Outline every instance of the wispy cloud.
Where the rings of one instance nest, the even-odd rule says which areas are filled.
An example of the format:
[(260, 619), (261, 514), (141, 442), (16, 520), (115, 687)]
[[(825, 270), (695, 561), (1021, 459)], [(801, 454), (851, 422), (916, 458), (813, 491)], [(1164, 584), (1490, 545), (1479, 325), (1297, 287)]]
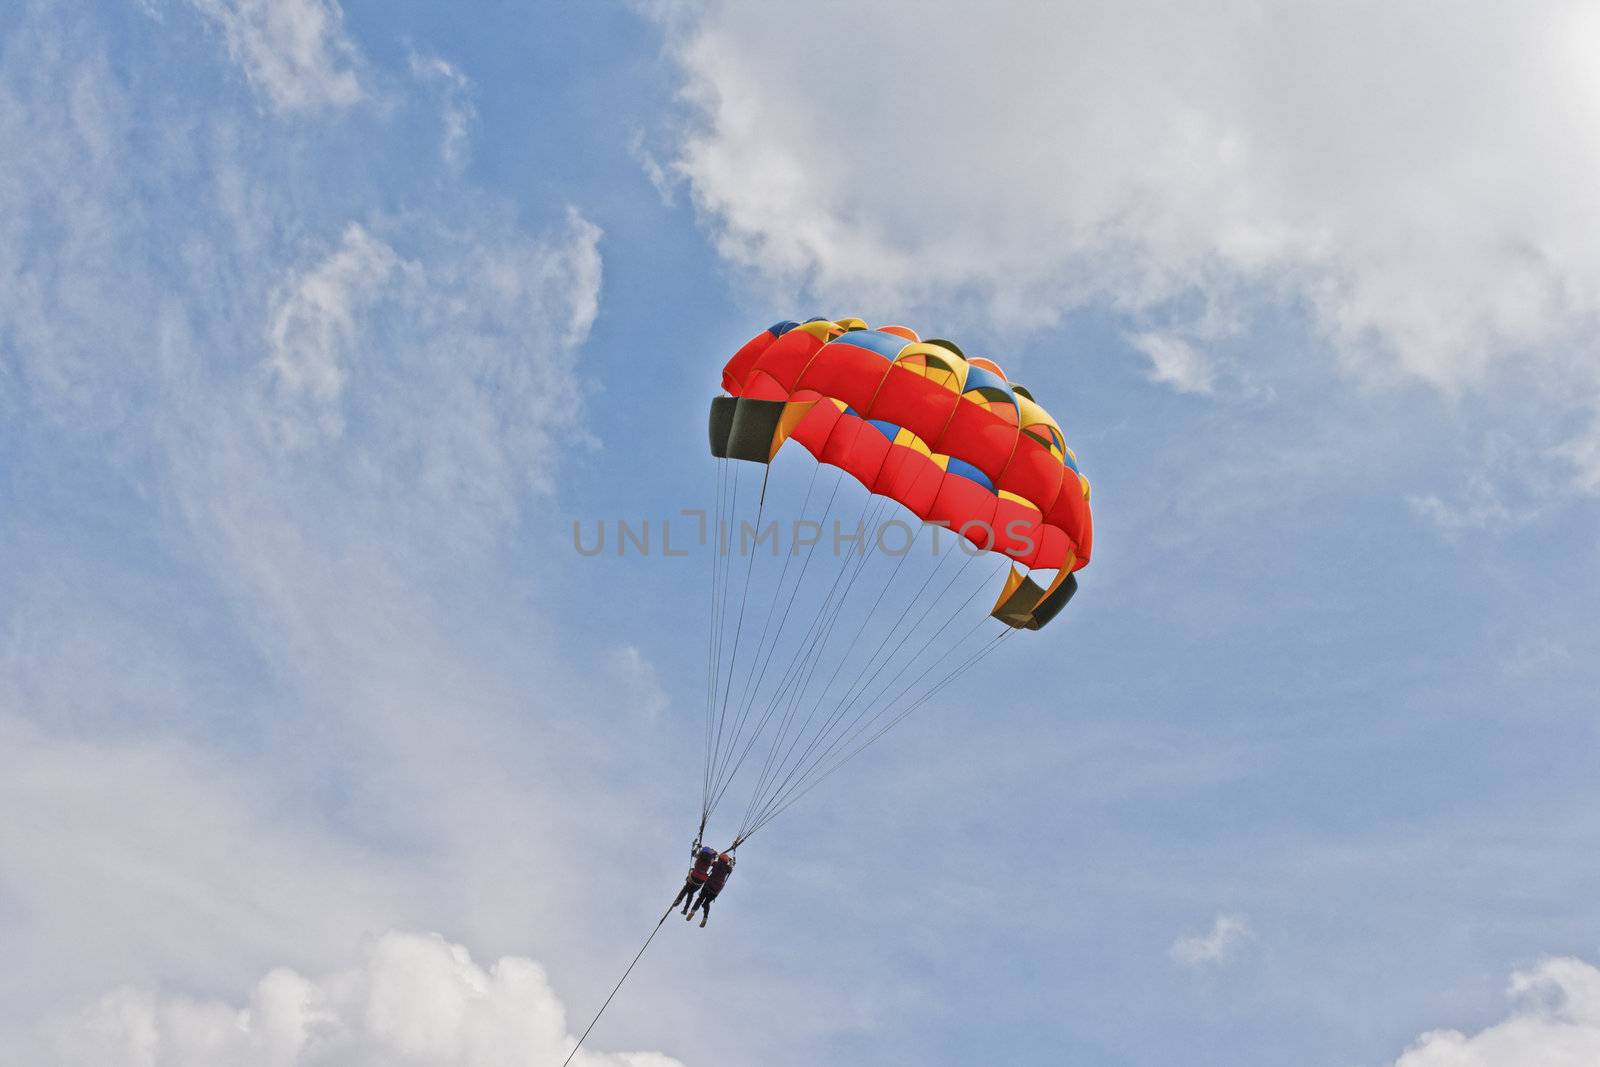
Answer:
[(655, 667), (636, 646), (629, 645), (612, 650), (608, 658), (612, 674), (623, 691), (625, 702), (637, 714), (646, 719), (655, 719), (669, 707), (669, 697), (662, 687)]
[(1538, 517), (1539, 509), (1530, 507), (1517, 507), (1508, 503), (1492, 480), (1476, 471), (1469, 477), (1465, 493), (1451, 500), (1436, 494), (1409, 495), (1407, 502), (1414, 514), (1432, 524), (1445, 538), (1453, 540), (1470, 531), (1501, 531), (1525, 525)]
[(195, 7), (222, 30), (230, 54), (273, 107), (283, 113), (301, 113), (348, 108), (366, 97), (357, 72), (361, 61), (358, 52), (343, 31), (343, 12), (336, 0), (191, 0)]
[(477, 119), (477, 111), (472, 99), (472, 86), (465, 74), (452, 64), (436, 56), (426, 56), (413, 52), (409, 61), (412, 76), (420, 82), (438, 87), (441, 95), (441, 157), (449, 168), (458, 172), (466, 165), (471, 153), (471, 129)]
[(1152, 381), (1170, 386), (1180, 393), (1209, 394), (1213, 391), (1214, 369), (1210, 361), (1189, 343), (1181, 338), (1166, 334), (1146, 332), (1129, 336), (1128, 340), (1133, 347), (1144, 353), (1151, 363), (1149, 376)]
[(663, 206), (674, 207), (677, 201), (677, 191), (684, 179), (669, 166), (663, 164), (654, 151), (648, 147), (643, 132), (635, 131), (629, 142), (630, 153), (642, 169), (658, 195)]
[(331, 435), (338, 435), (337, 405), (347, 376), (346, 351), (357, 342), (357, 314), (363, 314), (401, 264), (392, 248), (374, 238), (358, 223), (347, 227), (336, 249), (312, 267), (293, 274), (273, 302), (268, 329), (269, 352), (268, 363), (278, 390), (287, 404), (310, 408), (309, 420)]
[(1191, 966), (1196, 966), (1221, 963), (1231, 958), (1243, 943), (1254, 935), (1244, 917), (1230, 914), (1218, 914), (1210, 931), (1202, 935), (1185, 935), (1178, 938), (1169, 948), (1169, 956), (1176, 962)]
[(1567, 496), (1585, 491), (1581, 477), (1574, 478), (1569, 464), (1574, 460), (1568, 453), (1573, 445), (1539, 448), (1502, 431), (1490, 434), (1470, 457), (1471, 465), (1465, 472), (1455, 493), (1411, 494), (1406, 500), (1413, 513), (1433, 525), (1447, 541), (1475, 532), (1503, 533), (1537, 522)]
[[(152, 125), (141, 90), (194, 55), (131, 56), (112, 64), (106, 39), (63, 7), (37, 3), (7, 32), (0, 61), (0, 400), (8, 421), (6, 464), (49, 465), (57, 454), (93, 456), (84, 494), (115, 532), (68, 541), (7, 512), (0, 536), (0, 862), (8, 908), (0, 932), (14, 956), (6, 1002), (26, 994), (30, 1009), (128, 980), (178, 980), (186, 990), (216, 990), (266, 959), (321, 960), (370, 928), (445, 913), (496, 937), (527, 922), (530, 901), (578, 891), (563, 883), (536, 890), (531, 880), (550, 835), (561, 832), (530, 736), (560, 729), (567, 704), (608, 712), (616, 699), (557, 662), (500, 594), (467, 606), (472, 590), (500, 580), (509, 533), (554, 488), (570, 449), (586, 447), (578, 359), (600, 305), (600, 230), (572, 210), (544, 233), (508, 221), (509, 209), (421, 153), (353, 188), (350, 172), (321, 169), (300, 125), (225, 103), (161, 97), (176, 110)], [(314, 9), (328, 18), (291, 50), (313, 72), (260, 63), (285, 107), (346, 101), (336, 7), (211, 5), (216, 17), (239, 21), (242, 55), (288, 33), (276, 20)], [(378, 151), (397, 151), (354, 114), (343, 136)], [(276, 80), (287, 68), (309, 76), (318, 89), (287, 88)], [(259, 671), (247, 697), (217, 679)], [(471, 882), (476, 901), (439, 907)], [(430, 854), (426, 864), (391, 865), (397, 854)], [(19, 1019), (0, 1018), (7, 1046)]]
[[(348, 223), (333, 246), (304, 266), (292, 267), (274, 288), (268, 313), (264, 366), (272, 383), (263, 407), (290, 443), (302, 443), (311, 431), (338, 438), (343, 429), (342, 407), (354, 402), (379, 421), (384, 451), (407, 454), (407, 470), (421, 475), (429, 497), (462, 491), (507, 510), (522, 486), (550, 486), (559, 434), (582, 439), (573, 354), (586, 337), (597, 309), (601, 272), (598, 229), (573, 212), (564, 231), (546, 240), (520, 240), (418, 224), (408, 228), (387, 227), (391, 240), (415, 246), (417, 258), (404, 258), (388, 241), (360, 223)], [(377, 436), (363, 434), (377, 456)]]
[(1596, 410), (1589, 415), (1583, 428), (1567, 440), (1551, 449), (1552, 457), (1568, 466), (1571, 487), (1579, 492), (1591, 495), (1600, 494), (1600, 404), (1595, 404)]

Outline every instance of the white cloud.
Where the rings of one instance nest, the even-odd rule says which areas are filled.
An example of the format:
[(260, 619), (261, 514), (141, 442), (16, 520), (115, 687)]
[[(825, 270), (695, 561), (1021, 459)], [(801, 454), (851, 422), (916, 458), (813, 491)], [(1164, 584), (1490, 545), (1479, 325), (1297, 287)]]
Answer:
[[(148, 316), (150, 308), (131, 295), (128, 275), (117, 268), (125, 236), (143, 215), (126, 168), (130, 119), (128, 102), (116, 89), (103, 53), (65, 50), (43, 19), (25, 16), (0, 41), (0, 338), (0, 358), (11, 364), (18, 387), (49, 397), (50, 407), (72, 422), (113, 422), (122, 415), (104, 394), (124, 388), (139, 371), (130, 361), (104, 358), (107, 353), (125, 354), (127, 341), (119, 324)], [(50, 256), (33, 255), (31, 250), (48, 246)]]
[(464, 168), (470, 155), (470, 130), (478, 115), (471, 97), (471, 84), (467, 77), (453, 65), (441, 58), (413, 53), (410, 58), (410, 69), (413, 77), (424, 83), (438, 85), (442, 94), (441, 111), (441, 156), (446, 165), (457, 172)]
[(1480, 470), (1470, 473), (1463, 495), (1455, 499), (1448, 499), (1438, 494), (1421, 494), (1409, 496), (1406, 501), (1414, 514), (1430, 523), (1448, 540), (1455, 540), (1467, 532), (1492, 530), (1499, 531), (1525, 525), (1538, 517), (1538, 509), (1514, 507), (1506, 502), (1495, 482)]
[(1252, 933), (1248, 924), (1242, 916), (1218, 914), (1210, 931), (1203, 935), (1187, 935), (1179, 937), (1169, 948), (1169, 955), (1174, 961), (1192, 966), (1219, 963), (1229, 959), (1237, 950), (1242, 942), (1250, 938)]
[[(358, 966), (312, 979), (288, 968), (275, 968), (258, 981), (243, 1007), (126, 987), (107, 994), (82, 1013), (53, 1020), (44, 1028), (52, 1062), (62, 1067), (292, 1067), (399, 1067), (410, 1064), (438, 1067), (506, 1067), (560, 1063), (573, 1045), (563, 1010), (538, 963), (522, 957), (504, 957), (486, 968), (474, 962), (466, 949), (438, 935), (390, 931), (376, 940)], [(678, 1060), (654, 1052), (607, 1054), (585, 1049), (574, 1058), (575, 1067), (682, 1067)]]
[[(376, 924), (437, 925), (441, 915), (490, 945), (525, 934), (586, 888), (544, 878), (554, 841), (608, 838), (629, 787), (550, 786), (551, 737), (614, 709), (544, 644), (537, 574), (511, 532), (552, 490), (567, 451), (586, 446), (577, 353), (595, 319), (603, 276), (598, 230), (576, 211), (546, 232), (529, 232), (504, 204), (421, 156), (372, 168), (371, 186), (306, 149), (315, 133), (213, 100), (185, 100), (187, 52), (133, 53), (112, 65), (105, 31), (76, 9), (38, 2), (0, 40), (0, 403), (8, 417), (8, 445), (50, 491), (0, 524), (0, 933), (13, 965), (0, 981), (0, 1046), (8, 1048), (25, 1015), (118, 982), (164, 982), (209, 995), (282, 958), (313, 968)], [(563, 926), (546, 952), (581, 977), (589, 967)], [(344, 135), (363, 148), (394, 149), (353, 114)], [(607, 756), (623, 766), (638, 750), (606, 737)]]
[(265, 95), (277, 110), (290, 113), (345, 108), (360, 102), (366, 96), (356, 72), (360, 60), (355, 48), (343, 33), (343, 12), (336, 0), (191, 0), (195, 8), (221, 28), (230, 54), (256, 88)]
[(1507, 993), (1515, 1003), (1511, 1017), (1470, 1036), (1457, 1030), (1438, 1030), (1425, 1033), (1395, 1063), (1394, 1067), (1589, 1067), (1600, 1062), (1600, 969), (1575, 958), (1554, 958), (1513, 976)]
[(637, 162), (656, 191), (663, 206), (672, 207), (676, 205), (676, 189), (681, 183), (671, 170), (660, 161), (653, 152), (646, 147), (645, 138), (641, 132), (635, 131), (629, 142), (630, 153)]
[(1407, 502), (1413, 513), (1433, 525), (1445, 539), (1453, 541), (1468, 533), (1510, 531), (1538, 521), (1564, 496), (1589, 491), (1580, 475), (1573, 474), (1572, 466), (1582, 461), (1577, 439), (1563, 446), (1539, 449), (1501, 431), (1487, 435), (1481, 446), (1470, 454), (1471, 464), (1462, 477), (1459, 489), (1452, 493), (1424, 493), (1407, 496)]
[(1586, 427), (1580, 432), (1551, 450), (1552, 457), (1564, 463), (1569, 468), (1569, 484), (1575, 491), (1592, 495), (1600, 494), (1600, 411), (1589, 415)]
[[(337, 833), (310, 810), (310, 797), (297, 794), (295, 777), (248, 766), (215, 750), (169, 739), (89, 740), (55, 737), (27, 720), (38, 704), (13, 704), (14, 693), (0, 692), (0, 865), (6, 869), (6, 904), (28, 918), (6, 928), (5, 940), (18, 969), (0, 979), (7, 1023), (11, 1012), (59, 1000), (89, 981), (102, 985), (158, 973), (185, 983), (216, 980), (244, 962), (293, 946), (331, 945), (376, 923), (401, 917), (417, 904), (416, 889), (394, 879), (403, 869)], [(56, 677), (51, 688), (68, 701), (85, 691), (77, 679)], [(93, 674), (91, 657), (76, 664), (80, 674)], [(48, 680), (34, 679), (34, 696)]]
[(1182, 338), (1151, 332), (1131, 335), (1128, 340), (1133, 347), (1144, 353), (1151, 362), (1150, 380), (1165, 384), (1182, 393), (1210, 394), (1214, 384), (1214, 368), (1208, 359)]
[[(1005, 324), (1047, 323), (1086, 303), (1109, 304), (1136, 319), (1184, 326), (1253, 309), (1265, 293), (1285, 308), (1303, 308), (1352, 365), (1380, 379), (1400, 373), (1452, 390), (1477, 383), (1502, 362), (1592, 336), (1600, 297), (1600, 130), (1591, 113), (1597, 87), (1589, 48), (1600, 23), (1593, 6), (1558, 0), (1510, 9), (1491, 3), (1454, 4), (1448, 13), (1393, 5), (1202, 6), (1162, 0), (1129, 5), (998, 3), (930, 12), (924, 3), (822, 3), (807, 9), (808, 48), (769, 48), (771, 27), (788, 9), (772, 1), (712, 4), (695, 17), (678, 5), (644, 5), (664, 24), (696, 124), (678, 140), (673, 170), (689, 187), (723, 254), (792, 293), (802, 287), (828, 306), (855, 311), (932, 304), (948, 319), (957, 296)], [(1593, 388), (1593, 364), (1579, 351), (1551, 358)]]
[(342, 438), (346, 405), (363, 409), (368, 427), (355, 444), (393, 453), (390, 469), (372, 474), (420, 481), (414, 488), (438, 503), (467, 493), (480, 508), (510, 509), (525, 486), (550, 487), (557, 436), (582, 440), (574, 352), (585, 340), (597, 310), (601, 273), (598, 229), (573, 212), (563, 233), (530, 240), (417, 226), (393, 228), (393, 238), (421, 248), (416, 258), (403, 257), (389, 242), (359, 223), (348, 224), (335, 247), (288, 275), (275, 289), (268, 315), (264, 367), (272, 383), (262, 407), (288, 445), (302, 445), (312, 437)]
[[(8, 36), (0, 76), (0, 318), (7, 387), (28, 411), (86, 431), (116, 431), (123, 449), (161, 451), (181, 484), (182, 509), (206, 530), (268, 518), (267, 530), (282, 525), (289, 483), (332, 493), (365, 511), (375, 528), (430, 529), (421, 513), (449, 518), (443, 539), (464, 550), (517, 516), (527, 489), (550, 490), (563, 443), (584, 440), (576, 355), (596, 316), (602, 276), (598, 230), (575, 211), (551, 234), (527, 234), (504, 220), (502, 207), (453, 192), (458, 211), (354, 218), (331, 205), (372, 200), (343, 179), (317, 189), (315, 173), (290, 182), (274, 168), (276, 158), (294, 153), (289, 132), (269, 126), (265, 158), (241, 148), (237, 115), (206, 113), (184, 123), (164, 123), (153, 142), (132, 135), (144, 118), (89, 35), (81, 47), (63, 49), (42, 13)], [(218, 516), (218, 505), (257, 500), (260, 516)], [(276, 444), (295, 445), (296, 457), (278, 456)], [(328, 512), (302, 498), (307, 515)]]
[(291, 403), (302, 400), (315, 409), (314, 419), (329, 433), (336, 436), (341, 426), (335, 414), (347, 373), (344, 364), (357, 341), (356, 315), (364, 312), (401, 263), (393, 250), (356, 223), (347, 227), (338, 248), (313, 267), (294, 275), (275, 300), (268, 328), (269, 351), (268, 362), (279, 389)]

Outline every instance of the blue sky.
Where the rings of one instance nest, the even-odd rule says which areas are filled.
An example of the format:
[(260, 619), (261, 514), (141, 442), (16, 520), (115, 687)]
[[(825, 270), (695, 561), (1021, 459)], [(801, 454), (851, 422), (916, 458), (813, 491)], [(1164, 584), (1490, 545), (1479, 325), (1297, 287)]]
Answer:
[(905, 322), (995, 356), (1056, 412), (1095, 487), (1096, 555), (1064, 617), (1014, 641), (752, 842), (708, 930), (665, 929), (589, 1042), (588, 1067), (711, 1063), (1497, 1065), (1600, 1060), (1597, 824), (1600, 403), (1595, 17), (1580, 5), (1459, 5), (1449, 17), (1381, 5), (1276, 11), (957, 5), (387, 4), (306, 0), (113, 0), (79, 7), (27, 1), (0, 12), (0, 942), (0, 1044), (27, 1064), (559, 1063), (679, 880), (698, 805), (707, 558), (579, 557), (572, 522), (665, 516), (711, 501), (704, 412), (727, 354), (770, 321), (819, 314)]

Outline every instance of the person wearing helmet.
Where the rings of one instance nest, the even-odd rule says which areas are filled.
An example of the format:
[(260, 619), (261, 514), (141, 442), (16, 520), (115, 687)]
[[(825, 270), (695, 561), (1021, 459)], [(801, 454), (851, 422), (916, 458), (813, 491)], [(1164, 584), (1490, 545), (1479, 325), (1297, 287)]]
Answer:
[(684, 916), (689, 918), (696, 891), (701, 889), (711, 875), (714, 863), (718, 857), (717, 851), (709, 846), (703, 846), (697, 840), (691, 847), (691, 857), (693, 864), (688, 872), (685, 883), (672, 905), (675, 909), (681, 902)]
[(705, 927), (709, 918), (709, 912), (712, 901), (718, 896), (732, 872), (735, 862), (734, 856), (727, 851), (716, 856), (706, 880), (699, 890), (699, 897), (686, 915), (686, 919), (692, 919), (693, 910), (703, 910), (703, 915), (699, 925)]

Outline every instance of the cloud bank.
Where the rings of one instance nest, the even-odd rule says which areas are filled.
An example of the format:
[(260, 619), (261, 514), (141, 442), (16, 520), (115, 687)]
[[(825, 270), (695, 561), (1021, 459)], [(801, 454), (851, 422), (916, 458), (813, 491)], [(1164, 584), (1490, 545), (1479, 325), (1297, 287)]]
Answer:
[[(724, 256), (787, 289), (804, 288), (829, 307), (902, 307), (960, 298), (994, 321), (1044, 325), (1091, 303), (1204, 340), (1249, 327), (1260, 302), (1304, 315), (1354, 370), (1376, 380), (1419, 379), (1449, 391), (1478, 384), (1503, 363), (1593, 337), (1600, 299), (1600, 127), (1590, 50), (1600, 19), (1591, 5), (1553, 0), (1515, 9), (1475, 1), (1442, 8), (1369, 4), (1204, 6), (1158, 1), (1119, 5), (1004, 2), (954, 9), (896, 0), (867, 7), (835, 1), (812, 5), (798, 25), (812, 47), (771, 47), (772, 25), (793, 23), (777, 2), (652, 5), (683, 74), (688, 127), (674, 142), (669, 169), (687, 186)], [(1201, 392), (1206, 380), (1180, 348), (1144, 343), (1159, 378)], [(1592, 357), (1568, 352), (1550, 356), (1545, 370), (1595, 386)]]
[[(376, 940), (356, 967), (312, 978), (287, 968), (274, 968), (256, 983), (245, 1005), (195, 999), (131, 987), (110, 992), (81, 1013), (52, 1020), (44, 1029), (43, 1043), (51, 1062), (63, 1067), (407, 1067), (532, 1067), (560, 1063), (573, 1046), (563, 1010), (538, 963), (523, 957), (504, 957), (487, 967), (474, 963), (466, 949), (437, 935), (390, 931)], [(683, 1067), (679, 1061), (655, 1052), (607, 1054), (585, 1050), (573, 1059), (574, 1067)]]
[(1600, 969), (1574, 957), (1547, 959), (1532, 969), (1514, 974), (1507, 993), (1516, 1004), (1510, 1018), (1469, 1036), (1457, 1030), (1437, 1030), (1425, 1034), (1395, 1062), (1394, 1067), (1587, 1067), (1600, 1062)]

